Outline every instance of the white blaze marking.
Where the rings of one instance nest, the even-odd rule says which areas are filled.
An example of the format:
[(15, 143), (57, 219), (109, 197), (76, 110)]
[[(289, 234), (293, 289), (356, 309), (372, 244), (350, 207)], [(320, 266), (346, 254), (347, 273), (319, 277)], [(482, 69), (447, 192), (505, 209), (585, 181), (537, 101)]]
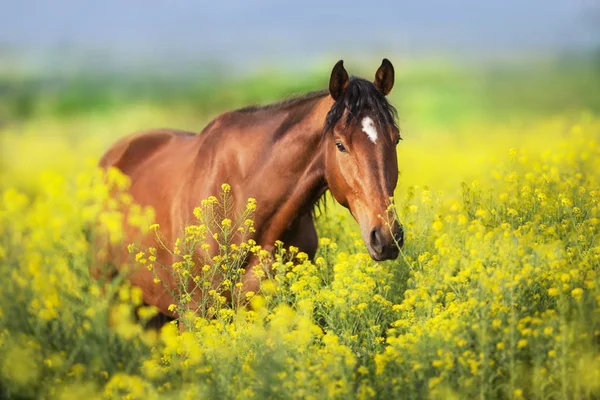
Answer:
[(364, 117), (362, 121), (362, 129), (373, 143), (375, 143), (377, 139), (378, 134), (376, 130), (375, 125), (373, 121), (370, 117)]

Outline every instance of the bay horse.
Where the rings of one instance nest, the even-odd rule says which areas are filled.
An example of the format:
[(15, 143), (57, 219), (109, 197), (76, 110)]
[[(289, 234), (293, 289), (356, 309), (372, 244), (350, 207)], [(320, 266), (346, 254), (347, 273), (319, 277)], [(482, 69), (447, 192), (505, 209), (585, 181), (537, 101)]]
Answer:
[[(328, 189), (335, 199), (349, 210), (360, 226), (363, 239), (373, 260), (396, 259), (404, 238), (400, 223), (395, 220), (387, 226), (380, 216), (385, 216), (397, 183), (398, 169), (396, 146), (400, 139), (396, 111), (386, 98), (394, 85), (394, 69), (390, 61), (383, 59), (373, 82), (357, 77), (349, 78), (341, 60), (335, 64), (331, 74), (328, 89), (264, 106), (251, 106), (219, 115), (198, 134), (168, 129), (152, 130), (127, 137), (117, 142), (105, 152), (99, 163), (102, 168), (115, 167), (131, 179), (129, 190), (136, 203), (154, 208), (156, 222), (160, 227), (163, 242), (171, 248), (186, 226), (196, 221), (193, 212), (201, 200), (220, 193), (221, 183), (228, 183), (234, 196), (233, 215), (239, 215), (244, 209), (247, 198), (255, 198), (257, 206), (254, 216), (254, 240), (264, 249), (272, 251), (276, 240), (282, 240), (286, 246), (294, 245), (313, 257), (317, 249), (318, 241), (312, 213), (315, 204)], [(161, 285), (154, 284), (154, 273), (140, 267), (129, 276), (131, 283), (142, 289), (144, 303), (157, 307), (165, 315), (177, 318), (168, 306), (176, 301)], [(157, 247), (157, 261), (163, 265), (170, 265), (175, 261), (172, 254), (156, 245), (156, 238), (149, 233), (142, 242)], [(248, 259), (243, 279), (243, 290), (257, 292), (259, 284)], [(159, 278), (174, 288), (175, 278), (165, 269)], [(121, 260), (125, 260), (127, 251), (123, 247)]]

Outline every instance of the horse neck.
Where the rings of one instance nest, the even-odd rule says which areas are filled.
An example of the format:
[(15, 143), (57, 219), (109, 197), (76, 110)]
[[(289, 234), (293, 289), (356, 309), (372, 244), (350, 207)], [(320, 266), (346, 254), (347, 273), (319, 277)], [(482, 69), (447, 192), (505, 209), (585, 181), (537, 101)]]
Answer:
[(316, 100), (309, 113), (290, 127), (281, 137), (275, 140), (263, 167), (257, 177), (260, 189), (256, 191), (259, 208), (257, 217), (264, 226), (261, 233), (264, 242), (272, 242), (278, 239), (284, 230), (298, 217), (307, 212), (311, 212), (315, 203), (327, 189), (327, 183), (325, 179), (325, 150), (323, 132), (325, 118), (333, 103), (331, 97), (325, 96)]

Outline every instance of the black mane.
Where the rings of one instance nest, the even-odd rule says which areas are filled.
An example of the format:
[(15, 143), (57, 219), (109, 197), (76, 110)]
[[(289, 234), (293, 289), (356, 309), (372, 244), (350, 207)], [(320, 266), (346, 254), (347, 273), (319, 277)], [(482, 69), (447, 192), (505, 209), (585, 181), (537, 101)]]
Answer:
[[(324, 125), (324, 133), (328, 132), (344, 117), (344, 112), (348, 110), (345, 123), (349, 123), (352, 118), (359, 118), (363, 112), (368, 111), (373, 113), (377, 124), (382, 127), (392, 125), (397, 128), (397, 111), (387, 100), (386, 95), (371, 82), (361, 78), (352, 77), (344, 93), (336, 101), (328, 113)], [(262, 111), (275, 111), (292, 108), (299, 107), (299, 115), (290, 116), (290, 120), (297, 122), (303, 118), (310, 110), (315, 101), (329, 94), (328, 90), (319, 90), (266, 105), (252, 105), (236, 110), (236, 112), (247, 113)], [(288, 129), (289, 124), (285, 124)]]
[(352, 77), (349, 82), (348, 86), (344, 92), (337, 100), (327, 115), (324, 128), (324, 133), (329, 132), (343, 117), (345, 110), (348, 110), (346, 117), (345, 123), (349, 123), (351, 119), (360, 117), (363, 112), (368, 111), (373, 113), (377, 124), (382, 127), (388, 125), (392, 125), (397, 128), (397, 110), (387, 100), (386, 96), (371, 82), (361, 78)]

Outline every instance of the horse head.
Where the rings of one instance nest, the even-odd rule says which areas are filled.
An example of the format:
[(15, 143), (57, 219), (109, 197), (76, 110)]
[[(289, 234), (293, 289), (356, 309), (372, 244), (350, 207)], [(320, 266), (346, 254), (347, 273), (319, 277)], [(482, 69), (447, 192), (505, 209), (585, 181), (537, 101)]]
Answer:
[(398, 167), (396, 146), (401, 138), (396, 121), (396, 111), (386, 98), (394, 85), (394, 68), (388, 60), (384, 59), (376, 74), (373, 82), (360, 78), (349, 78), (341, 60), (334, 66), (329, 83), (329, 93), (335, 102), (326, 117), (324, 132), (325, 158), (325, 176), (329, 189), (336, 200), (350, 211), (361, 227), (362, 237), (368, 248), (370, 256), (375, 260), (396, 259), (404, 240), (402, 226), (390, 211), (398, 178)]

